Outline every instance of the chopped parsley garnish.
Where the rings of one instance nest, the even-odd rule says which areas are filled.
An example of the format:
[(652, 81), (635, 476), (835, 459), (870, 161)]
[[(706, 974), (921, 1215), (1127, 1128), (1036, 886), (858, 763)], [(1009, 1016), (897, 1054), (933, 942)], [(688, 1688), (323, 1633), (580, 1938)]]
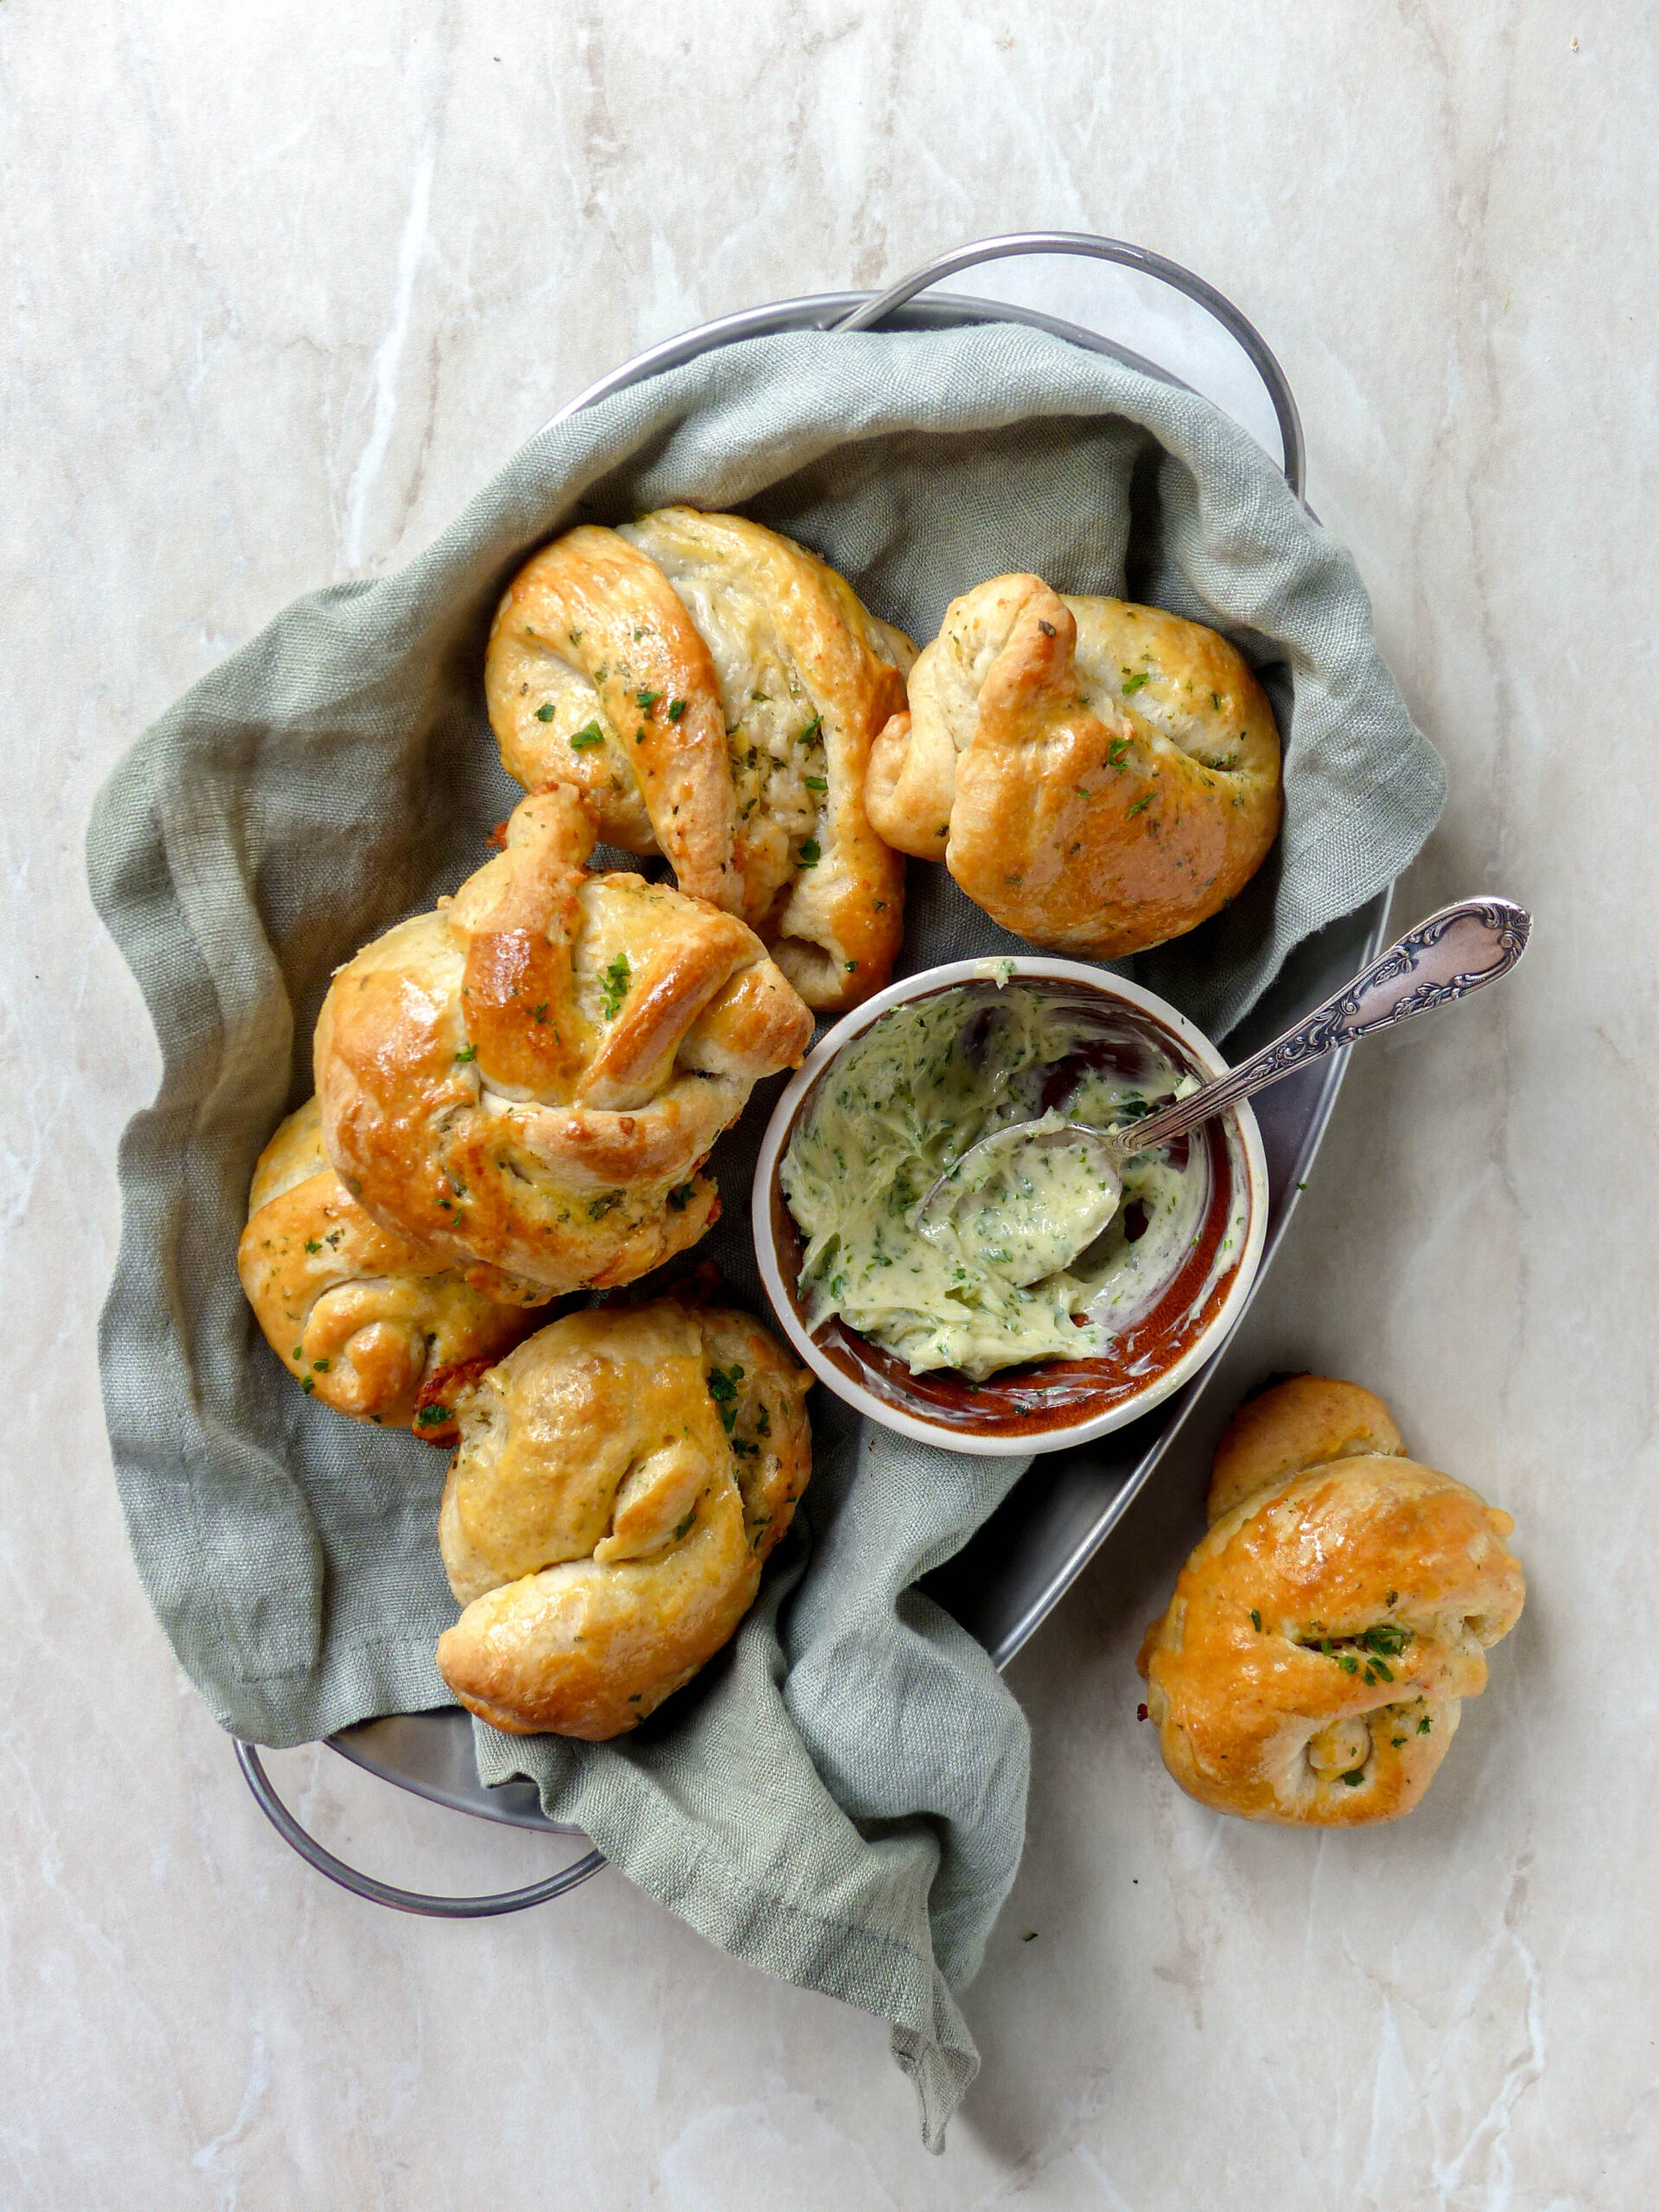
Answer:
[(577, 751), (602, 747), (604, 743), (604, 733), (596, 719), (572, 734), (568, 741), (571, 749)]
[(636, 692), (636, 702), (639, 709), (648, 715), (652, 708), (664, 696), (660, 693), (641, 689)]
[(624, 1192), (619, 1189), (603, 1194), (590, 1203), (588, 1210), (590, 1217), (598, 1221), (622, 1202), (625, 1195)]
[(1376, 1624), (1360, 1632), (1351, 1639), (1357, 1648), (1380, 1656), (1398, 1657), (1412, 1639), (1413, 1630), (1395, 1624), (1385, 1623)]
[(722, 1426), (728, 1438), (732, 1433), (736, 1416), (737, 1384), (743, 1377), (745, 1370), (741, 1365), (736, 1365), (728, 1372), (714, 1367), (707, 1376), (707, 1387), (715, 1403)]
[(806, 789), (816, 793), (822, 794), (827, 792), (828, 785), (825, 779), (809, 776), (803, 779)]
[(1122, 696), (1127, 698), (1142, 688), (1149, 680), (1149, 671), (1142, 671), (1126, 677), (1122, 685)]
[(432, 1403), (420, 1408), (415, 1417), (416, 1427), (429, 1427), (447, 1424), (454, 1416), (453, 1408), (441, 1403)]
[(1128, 751), (1128, 741), (1121, 738), (1114, 741), (1109, 748), (1108, 765), (1115, 768), (1121, 768)]
[(315, 1391), (315, 1380), (309, 1374), (300, 1377), (302, 1389), (308, 1395)]
[(689, 1182), (669, 1191), (667, 1200), (671, 1211), (683, 1212), (695, 1194), (696, 1184)]
[(688, 702), (683, 697), (671, 700), (667, 709), (667, 716), (670, 722), (676, 723), (681, 719), (686, 710)]
[(817, 840), (810, 838), (802, 842), (796, 861), (797, 867), (810, 868), (816, 866), (822, 857), (820, 846)]
[(757, 1433), (763, 1437), (770, 1434), (771, 1431), (769, 1411), (763, 1402), (759, 1408), (755, 1425)]
[(822, 715), (815, 715), (798, 734), (797, 741), (803, 744), (809, 744), (817, 738), (821, 731)]
[(1151, 802), (1152, 794), (1148, 792), (1130, 805), (1128, 810), (1126, 818), (1132, 818), (1146, 808)]
[(551, 701), (544, 703), (535, 710), (535, 718), (543, 723), (550, 722), (553, 719), (556, 712), (556, 706)]
[(304, 1249), (309, 1254), (317, 1254), (323, 1249), (320, 1241), (315, 1238), (308, 1238), (305, 1242)]
[(692, 1526), (696, 1517), (696, 1506), (675, 1529), (673, 1532), (672, 1541), (677, 1541), (683, 1539)]
[(1262, 1631), (1262, 1617), (1258, 1609), (1251, 1608), (1250, 1616), (1254, 1628), (1258, 1633)]
[(1426, 1715), (1419, 1722), (1416, 1732), (1420, 1735), (1425, 1735), (1430, 1732), (1432, 1726), (1431, 1718)]
[(312, 1361), (313, 1370), (317, 1372), (326, 1373), (330, 1370), (331, 1362), (328, 1357)]
[(1352, 1788), (1359, 1785), (1363, 1778), (1363, 1769), (1356, 1768), (1344, 1772), (1340, 1777), (1341, 1781), (1347, 1786)]
[(603, 973), (601, 980), (604, 1000), (604, 1014), (607, 1020), (613, 1020), (619, 1012), (630, 987), (631, 971), (626, 954), (620, 952)]
[(459, 1063), (468, 1063), (476, 1059), (478, 1051), (475, 1045), (470, 1041), (454, 1053), (454, 1060)]

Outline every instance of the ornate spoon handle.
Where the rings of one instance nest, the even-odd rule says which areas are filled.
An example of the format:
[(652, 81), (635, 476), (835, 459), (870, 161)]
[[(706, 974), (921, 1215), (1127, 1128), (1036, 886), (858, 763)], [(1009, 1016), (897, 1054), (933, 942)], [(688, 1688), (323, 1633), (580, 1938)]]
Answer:
[(1401, 938), (1363, 972), (1305, 1017), (1302, 1021), (1225, 1075), (1118, 1135), (1126, 1153), (1151, 1149), (1293, 1071), (1299, 1065), (1422, 1012), (1452, 1002), (1510, 973), (1525, 949), (1532, 922), (1527, 909), (1494, 895), (1460, 902), (1436, 912)]

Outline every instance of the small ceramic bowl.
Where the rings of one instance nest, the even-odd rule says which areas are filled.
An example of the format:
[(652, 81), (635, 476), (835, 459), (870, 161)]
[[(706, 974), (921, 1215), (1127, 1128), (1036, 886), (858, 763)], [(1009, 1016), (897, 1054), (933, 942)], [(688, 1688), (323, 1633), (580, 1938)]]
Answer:
[[(752, 1198), (754, 1245), (766, 1291), (793, 1347), (827, 1386), (861, 1413), (910, 1438), (979, 1455), (1050, 1451), (1075, 1446), (1126, 1425), (1169, 1396), (1217, 1354), (1245, 1306), (1261, 1258), (1267, 1227), (1268, 1185), (1263, 1147), (1254, 1116), (1247, 1103), (1204, 1125), (1188, 1141), (1205, 1145), (1210, 1161), (1210, 1192), (1202, 1227), (1190, 1256), (1147, 1309), (1097, 1356), (1010, 1367), (979, 1383), (953, 1370), (913, 1375), (903, 1361), (833, 1318), (811, 1334), (797, 1285), (804, 1243), (783, 1198), (779, 1167), (795, 1129), (811, 1110), (817, 1087), (839, 1053), (890, 1007), (968, 983), (994, 989), (998, 977), (1097, 996), (1114, 1023), (1159, 1046), (1176, 1065), (1204, 1080), (1224, 1073), (1229, 1064), (1205, 1037), (1169, 1004), (1135, 985), (1090, 966), (1043, 957), (969, 961), (937, 966), (887, 988), (832, 1027), (782, 1094), (761, 1144)], [(1243, 1229), (1226, 1247), (1227, 1230), (1243, 1212)]]

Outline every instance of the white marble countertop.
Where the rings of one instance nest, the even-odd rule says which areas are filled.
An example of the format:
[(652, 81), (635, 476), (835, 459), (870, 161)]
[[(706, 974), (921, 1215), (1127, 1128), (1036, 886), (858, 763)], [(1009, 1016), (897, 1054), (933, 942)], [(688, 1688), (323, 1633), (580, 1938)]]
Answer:
[[(1655, 1473), (1656, 996), (1650, 892), (1656, 686), (1655, 67), (1651, 13), (1594, 0), (1323, 6), (807, 0), (450, 8), (431, 0), (52, 4), (0, 7), (0, 219), (5, 239), (3, 1030), (9, 1072), (0, 1162), (10, 1471), (0, 1537), (6, 1580), (0, 2199), (16, 2208), (801, 2208), (1261, 2206), (1614, 2212), (1651, 2203), (1659, 2151), (1653, 1578), (1643, 1495)], [(97, 1400), (94, 1322), (118, 1238), (112, 1151), (157, 1065), (137, 992), (90, 910), (79, 852), (91, 796), (124, 747), (181, 688), (303, 588), (403, 562), (560, 400), (645, 344), (720, 313), (796, 292), (880, 282), (972, 235), (1036, 225), (1109, 231), (1183, 257), (1233, 293), (1281, 354), (1306, 411), (1315, 507), (1357, 552), (1392, 666), (1452, 772), (1446, 822), (1399, 896), (1402, 919), (1469, 888), (1503, 888), (1536, 909), (1535, 949), (1512, 986), (1356, 1060), (1313, 1185), (1246, 1327), (1259, 1363), (1356, 1374), (1391, 1400), (1414, 1447), (1516, 1512), (1532, 1599), (1423, 1809), (1399, 1827), (1325, 1839), (1217, 1821), (1177, 1794), (1135, 1716), (1134, 1648), (1198, 1526), (1195, 1496), (1148, 1495), (1011, 1674), (1036, 1732), (1028, 1856), (967, 2008), (986, 2062), (940, 2162), (927, 2158), (880, 2025), (718, 1955), (613, 1874), (531, 1916), (461, 1928), (395, 1918), (331, 1890), (268, 1830), (152, 1621), (128, 1560)], [(376, 1872), (434, 1887), (506, 1886), (545, 1867), (545, 1843), (425, 1808), (314, 1751), (272, 1762), (316, 1827)]]

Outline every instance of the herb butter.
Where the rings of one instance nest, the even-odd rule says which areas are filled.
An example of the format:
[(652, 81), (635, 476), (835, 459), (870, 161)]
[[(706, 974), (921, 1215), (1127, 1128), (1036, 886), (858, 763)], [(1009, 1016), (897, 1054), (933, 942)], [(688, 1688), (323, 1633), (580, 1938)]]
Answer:
[(914, 1373), (949, 1367), (979, 1379), (1017, 1363), (1087, 1357), (1147, 1311), (1180, 1268), (1198, 1236), (1211, 1192), (1207, 1153), (1202, 1145), (1134, 1158), (1125, 1166), (1121, 1198), (1089, 1146), (1019, 1147), (1014, 1163), (969, 1179), (954, 1208), (919, 1229), (917, 1213), (930, 1187), (976, 1141), (1007, 1124), (1033, 1119), (1052, 1129), (1068, 1119), (1105, 1128), (1128, 1123), (1192, 1086), (1192, 1079), (1149, 1039), (1082, 994), (1039, 989), (997, 979), (997, 987), (963, 986), (890, 1009), (831, 1063), (781, 1165), (783, 1194), (805, 1242), (798, 1284), (814, 1332), (833, 1315), (903, 1359)]

